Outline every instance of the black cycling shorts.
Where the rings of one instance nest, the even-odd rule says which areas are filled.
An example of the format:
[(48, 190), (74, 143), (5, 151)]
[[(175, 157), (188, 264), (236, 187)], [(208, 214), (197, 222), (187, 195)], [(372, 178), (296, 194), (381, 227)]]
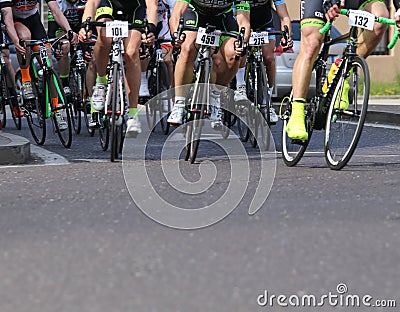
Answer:
[[(111, 0), (101, 0), (100, 4), (96, 12), (95, 20), (97, 21), (102, 18), (107, 18), (113, 20), (117, 19), (122, 20), (141, 25), (146, 16), (146, 6), (144, 0), (133, 0), (127, 1), (122, 5), (119, 1)], [(118, 16), (116, 12), (120, 11), (124, 14), (122, 16)]]
[(184, 26), (204, 27), (208, 24), (215, 26), (217, 30), (233, 32), (238, 32), (238, 25), (234, 17), (231, 9), (230, 9), (223, 13), (217, 16), (209, 15), (205, 15), (198, 12), (192, 7), (188, 7), (184, 15)]
[(20, 18), (14, 18), (14, 24), (16, 24), (20, 23), (24, 25), (30, 30), (31, 34), (31, 39), (34, 40), (40, 40), (48, 37), (47, 36), (47, 35), (44, 27), (41, 21), (40, 16), (38, 12), (36, 12), (36, 13), (24, 19)]

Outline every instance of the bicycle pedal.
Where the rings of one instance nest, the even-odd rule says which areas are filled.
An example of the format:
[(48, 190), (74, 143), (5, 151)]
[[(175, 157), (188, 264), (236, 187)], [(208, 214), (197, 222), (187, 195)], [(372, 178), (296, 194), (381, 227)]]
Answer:
[(291, 143), (293, 144), (302, 145), (306, 145), (308, 142), (308, 140), (302, 140), (296, 139), (292, 139)]

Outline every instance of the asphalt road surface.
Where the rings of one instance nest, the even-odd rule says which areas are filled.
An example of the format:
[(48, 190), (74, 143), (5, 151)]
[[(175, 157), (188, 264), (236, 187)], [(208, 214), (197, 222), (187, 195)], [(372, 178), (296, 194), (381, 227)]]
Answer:
[[(367, 126), (352, 161), (340, 172), (331, 171), (326, 166), (323, 154), (322, 133), (316, 133), (306, 155), (297, 167), (289, 168), (284, 165), (279, 153), (267, 155), (273, 170), (269, 171), (273, 188), (265, 187), (266, 200), (255, 214), (249, 215), (248, 208), (259, 183), (260, 154), (246, 144), (251, 175), (241, 202), (231, 214), (216, 224), (197, 230), (179, 230), (164, 226), (145, 215), (131, 198), (132, 191), (143, 189), (145, 177), (131, 177), (124, 162), (110, 163), (108, 152), (101, 152), (97, 138), (91, 138), (85, 132), (74, 138), (72, 149), (65, 149), (51, 136), (43, 150), (34, 148), (34, 158), (29, 165), (0, 167), (0, 312), (43, 312), (190, 311), (399, 311), (400, 299), (400, 128)], [(155, 137), (146, 150), (146, 169), (155, 189), (169, 203), (190, 209), (209, 204), (222, 196), (230, 183), (230, 164), (225, 154), (212, 143), (200, 144), (200, 163), (210, 159), (217, 170), (214, 184), (196, 197), (179, 194), (162, 175), (159, 142), (166, 140), (160, 136)], [(201, 165), (179, 161), (179, 169), (188, 180), (195, 181), (202, 177)], [(346, 295), (371, 296), (370, 307), (363, 305), (359, 307), (345, 306)], [(314, 294), (321, 307), (290, 307), (289, 298), (291, 303)], [(280, 125), (273, 127), (277, 150), (279, 150)], [(381, 298), (387, 306), (396, 303), (397, 307), (377, 308)], [(328, 301), (329, 293), (344, 302)], [(125, 162), (135, 166), (143, 160), (137, 159)], [(280, 294), (282, 306), (285, 302), (289, 307), (281, 307), (276, 299)], [(23, 134), (29, 137), (25, 127)]]

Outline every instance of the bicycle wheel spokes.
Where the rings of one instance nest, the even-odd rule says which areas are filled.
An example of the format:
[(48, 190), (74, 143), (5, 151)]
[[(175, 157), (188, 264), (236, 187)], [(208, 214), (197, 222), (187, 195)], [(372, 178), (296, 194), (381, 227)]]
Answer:
[(330, 168), (337, 170), (342, 169), (351, 158), (359, 141), (362, 131), (367, 111), (367, 107), (369, 98), (369, 74), (367, 64), (363, 58), (357, 57), (349, 65), (350, 70), (348, 74), (341, 77), (334, 91), (333, 99), (331, 103), (327, 118), (325, 137), (325, 154), (326, 160)]

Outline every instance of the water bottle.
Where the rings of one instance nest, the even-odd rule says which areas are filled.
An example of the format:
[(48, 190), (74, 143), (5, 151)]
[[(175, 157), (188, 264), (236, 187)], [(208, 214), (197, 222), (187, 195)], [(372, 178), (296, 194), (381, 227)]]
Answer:
[(325, 94), (327, 92), (328, 86), (331, 82), (332, 81), (339, 66), (341, 62), (341, 58), (340, 57), (335, 60), (335, 61), (332, 65), (322, 88), (322, 90)]

